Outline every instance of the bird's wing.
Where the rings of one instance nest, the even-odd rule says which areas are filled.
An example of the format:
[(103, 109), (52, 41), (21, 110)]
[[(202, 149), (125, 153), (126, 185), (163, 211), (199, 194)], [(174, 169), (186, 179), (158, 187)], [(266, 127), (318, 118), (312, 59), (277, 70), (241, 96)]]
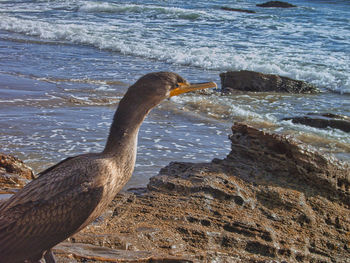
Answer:
[(77, 157), (63, 162), (60, 166), (56, 166), (43, 174), (38, 178), (27, 185), (19, 192), (11, 197), (0, 209), (0, 259), (10, 259), (15, 255), (19, 257), (21, 253), (26, 257), (50, 248), (71, 235), (83, 224), (95, 208), (101, 199), (103, 189), (93, 185), (89, 176), (92, 168), (90, 163), (83, 158)]
[(53, 170), (64, 163), (77, 157), (69, 157), (65, 159), (50, 167), (45, 170), (40, 172), (41, 173), (38, 173), (37, 177), (43, 176), (44, 175)]
[(34, 202), (40, 200), (46, 200), (56, 196), (60, 192), (62, 192), (79, 185), (89, 179), (86, 165), (89, 164), (90, 160), (88, 155), (81, 155), (79, 156), (67, 158), (60, 162), (39, 173), (37, 178), (33, 180), (17, 193), (8, 200), (4, 206), (6, 207), (10, 207), (31, 201)]

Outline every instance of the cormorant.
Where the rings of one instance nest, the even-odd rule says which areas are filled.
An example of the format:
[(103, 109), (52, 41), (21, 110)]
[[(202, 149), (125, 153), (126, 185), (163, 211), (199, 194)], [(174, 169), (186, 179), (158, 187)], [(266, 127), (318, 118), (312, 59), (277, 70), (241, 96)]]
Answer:
[(68, 158), (38, 174), (37, 178), (32, 181), (6, 201), (0, 204), (0, 263), (40, 262), (44, 255), (46, 262), (55, 262), (51, 249), (56, 245), (84, 228), (99, 216), (131, 177), (135, 164), (138, 133), (140, 126), (147, 114), (164, 99), (194, 90), (215, 87), (215, 83), (211, 82), (198, 84), (190, 84), (178, 74), (167, 72), (160, 72), (156, 73), (150, 73), (140, 78), (134, 85), (130, 86), (116, 110), (104, 150), (99, 153), (84, 154)]

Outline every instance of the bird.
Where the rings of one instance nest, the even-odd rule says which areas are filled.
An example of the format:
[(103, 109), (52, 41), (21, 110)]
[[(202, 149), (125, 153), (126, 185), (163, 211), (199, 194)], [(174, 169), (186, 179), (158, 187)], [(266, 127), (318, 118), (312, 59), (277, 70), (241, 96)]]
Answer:
[(153, 72), (143, 76), (130, 86), (120, 102), (114, 115), (104, 149), (100, 152), (83, 154), (68, 158), (39, 173), (35, 179), (30, 182), (6, 201), (0, 204), (0, 263), (21, 263), (40, 262), (44, 258), (47, 263), (56, 262), (51, 248), (78, 232), (99, 217), (131, 177), (134, 169), (136, 158), (138, 134), (141, 124), (150, 111), (164, 100), (190, 91), (216, 87), (215, 82), (191, 84), (179, 75), (172, 72)]

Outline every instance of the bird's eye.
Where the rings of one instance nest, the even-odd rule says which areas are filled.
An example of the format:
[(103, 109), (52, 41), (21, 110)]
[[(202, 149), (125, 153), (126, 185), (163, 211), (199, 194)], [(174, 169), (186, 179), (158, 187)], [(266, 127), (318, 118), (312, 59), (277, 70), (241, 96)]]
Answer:
[(176, 83), (175, 86), (176, 88), (180, 87), (179, 83)]

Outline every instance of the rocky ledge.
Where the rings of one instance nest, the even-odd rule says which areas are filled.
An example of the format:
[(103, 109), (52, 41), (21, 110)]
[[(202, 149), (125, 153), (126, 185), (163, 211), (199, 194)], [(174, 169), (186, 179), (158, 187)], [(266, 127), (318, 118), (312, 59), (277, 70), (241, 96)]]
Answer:
[(273, 92), (296, 93), (315, 93), (319, 92), (317, 88), (313, 85), (304, 81), (296, 80), (290, 78), (272, 74), (265, 74), (258, 72), (244, 70), (240, 71), (231, 71), (220, 74), (222, 90), (224, 92), (233, 92), (237, 91), (254, 92)]
[(177, 162), (171, 163), (152, 178), (146, 188), (134, 189), (118, 194), (104, 215), (79, 233), (54, 248), (59, 262), (321, 262), (350, 262), (350, 168), (348, 164), (322, 154), (290, 137), (267, 133), (237, 122), (232, 128), (232, 150), (224, 160), (215, 159), (210, 163), (189, 163)]
[[(131, 262), (350, 262), (350, 170), (347, 164), (322, 154), (289, 137), (266, 133), (243, 124), (237, 124), (232, 127), (233, 133), (230, 137), (232, 144), (232, 152), (223, 160), (214, 159), (211, 163), (191, 163), (175, 162), (162, 169), (159, 174), (151, 179), (147, 187), (143, 189), (133, 189), (117, 195), (108, 212), (102, 219), (76, 235), (67, 242), (57, 247), (56, 251), (63, 261), (69, 256), (80, 262), (86, 260), (125, 262), (112, 253), (128, 255)], [(101, 246), (108, 251), (101, 254), (95, 249)]]

